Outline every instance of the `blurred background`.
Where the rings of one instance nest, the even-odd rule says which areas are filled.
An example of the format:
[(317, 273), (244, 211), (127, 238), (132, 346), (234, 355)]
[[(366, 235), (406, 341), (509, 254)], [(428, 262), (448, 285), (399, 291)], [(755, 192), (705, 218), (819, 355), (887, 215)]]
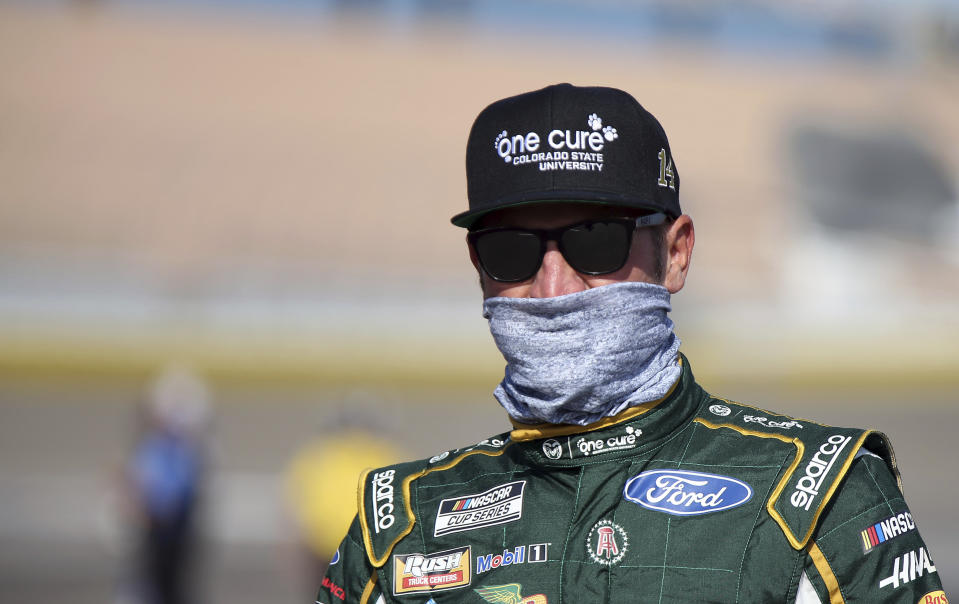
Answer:
[[(137, 603), (147, 567), (193, 594), (193, 603), (312, 602), (330, 533), (346, 530), (311, 513), (325, 493), (338, 493), (352, 506), (356, 468), (383, 459), (429, 456), (508, 429), (506, 418), (490, 395), (504, 366), (480, 315), (481, 298), (460, 231), (447, 218), (465, 208), (464, 149), (472, 118), (494, 99), (563, 81), (617, 86), (630, 92), (665, 125), (683, 182), (682, 204), (697, 222), (697, 247), (687, 288), (675, 298), (673, 316), (698, 379), (715, 394), (822, 422), (879, 429), (893, 438), (909, 503), (950, 596), (959, 597), (959, 533), (954, 439), (959, 417), (959, 5), (948, 0), (689, 1), (332, 0), (0, 1), (0, 602)], [(189, 550), (193, 568), (176, 569), (168, 561)]]

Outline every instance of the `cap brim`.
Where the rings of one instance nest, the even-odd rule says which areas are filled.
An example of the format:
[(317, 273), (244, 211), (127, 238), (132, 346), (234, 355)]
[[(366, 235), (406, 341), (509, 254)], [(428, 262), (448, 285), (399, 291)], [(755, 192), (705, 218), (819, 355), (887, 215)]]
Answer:
[(646, 200), (609, 195), (594, 191), (550, 191), (541, 196), (524, 194), (501, 199), (486, 207), (469, 210), (455, 215), (451, 219), (451, 223), (456, 226), (469, 229), (483, 216), (502, 209), (550, 203), (571, 203), (606, 206), (612, 206), (663, 212), (675, 218), (670, 211)]

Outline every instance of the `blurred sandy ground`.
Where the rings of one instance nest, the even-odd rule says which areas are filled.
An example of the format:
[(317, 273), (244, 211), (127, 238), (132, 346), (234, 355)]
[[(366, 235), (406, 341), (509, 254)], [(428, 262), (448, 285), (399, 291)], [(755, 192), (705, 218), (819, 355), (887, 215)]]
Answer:
[[(688, 37), (631, 39), (602, 25), (551, 30), (501, 22), (482, 25), (451, 17), (398, 21), (375, 13), (168, 8), (149, 3), (0, 4), (0, 502), (0, 600), (7, 602), (109, 602), (128, 552), (111, 511), (110, 478), (132, 439), (134, 403), (150, 372), (170, 360), (188, 363), (209, 378), (214, 392), (217, 451), (209, 512), (206, 593), (213, 602), (305, 602), (286, 557), (279, 475), (292, 453), (320, 430), (334, 404), (357, 396), (381, 408), (396, 438), (415, 456), (474, 442), (507, 426), (489, 394), (503, 369), (479, 313), (479, 295), (460, 232), (447, 220), (466, 205), (462, 151), (475, 113), (496, 98), (560, 81), (614, 85), (632, 92), (666, 126), (682, 178), (684, 209), (697, 220), (697, 251), (688, 288), (674, 300), (674, 316), (699, 379), (715, 393), (827, 422), (874, 427), (891, 435), (904, 471), (906, 492), (951, 596), (959, 585), (959, 535), (952, 512), (959, 490), (951, 467), (959, 374), (959, 216), (955, 195), (959, 170), (959, 80), (953, 12), (886, 10), (864, 20), (893, 39), (891, 50), (870, 54), (727, 48)], [(810, 207), (822, 184), (797, 154), (797, 133), (836, 132), (870, 152), (869, 141), (906, 141), (927, 155), (953, 197), (932, 213), (907, 190), (895, 219), (874, 228), (829, 229)], [(827, 4), (789, 5), (794, 18), (861, 25), (863, 3), (829, 9)]]

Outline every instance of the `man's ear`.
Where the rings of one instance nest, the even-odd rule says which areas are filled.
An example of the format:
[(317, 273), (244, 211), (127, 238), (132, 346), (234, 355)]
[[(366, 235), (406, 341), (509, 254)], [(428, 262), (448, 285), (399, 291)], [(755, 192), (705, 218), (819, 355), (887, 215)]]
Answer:
[(667, 231), (665, 239), (667, 258), (666, 271), (663, 284), (672, 295), (683, 289), (691, 261), (691, 257), (695, 241), (695, 232), (693, 222), (690, 216), (684, 214), (675, 220)]

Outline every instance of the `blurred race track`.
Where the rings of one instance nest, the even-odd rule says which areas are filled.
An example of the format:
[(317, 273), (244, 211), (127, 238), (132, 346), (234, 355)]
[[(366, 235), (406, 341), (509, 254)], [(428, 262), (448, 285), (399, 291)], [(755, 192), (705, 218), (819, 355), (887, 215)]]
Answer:
[[(113, 480), (133, 433), (135, 399), (139, 383), (131, 379), (66, 378), (56, 381), (6, 377), (0, 385), (0, 602), (90, 604), (116, 601), (118, 587), (131, 562), (112, 500)], [(208, 504), (202, 587), (205, 602), (294, 604), (312, 602), (312, 591), (297, 575), (281, 501), (280, 476), (293, 451), (312, 436), (339, 401), (359, 401), (376, 411), (388, 437), (402, 444), (412, 457), (427, 456), (448, 448), (465, 445), (506, 429), (506, 419), (488, 393), (474, 390), (347, 391), (308, 385), (244, 384), (214, 384), (216, 399), (214, 472)], [(737, 390), (734, 386), (719, 394), (745, 402), (828, 423), (876, 428), (891, 436), (903, 475), (907, 498), (950, 597), (959, 594), (959, 530), (953, 516), (959, 489), (950, 460), (959, 414), (951, 392), (892, 393), (791, 391), (781, 393)]]

